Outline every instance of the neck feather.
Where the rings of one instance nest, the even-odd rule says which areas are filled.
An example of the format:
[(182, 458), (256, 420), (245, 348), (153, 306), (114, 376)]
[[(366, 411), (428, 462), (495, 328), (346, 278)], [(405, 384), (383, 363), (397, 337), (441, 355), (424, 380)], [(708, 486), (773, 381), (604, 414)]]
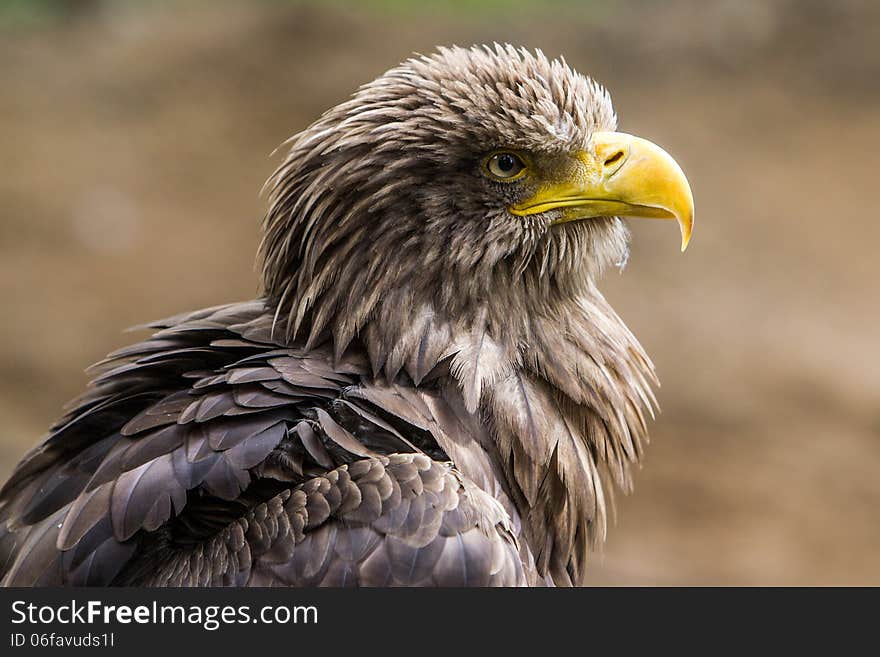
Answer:
[(321, 313), (321, 303), (316, 303), (317, 315), (306, 314), (306, 322), (322, 328), (311, 332), (310, 342), (331, 342), (338, 353), (352, 347), (367, 352), (375, 377), (421, 385), (450, 381), (460, 392), (465, 407), (489, 428), (509, 492), (540, 570), (559, 584), (582, 583), (588, 552), (605, 535), (610, 498), (614, 489), (630, 490), (632, 465), (639, 463), (647, 437), (646, 414), (653, 416), (656, 403), (651, 386), (656, 383), (652, 364), (640, 345), (589, 279), (579, 288), (564, 287), (551, 277), (531, 279), (527, 274), (517, 286), (497, 285), (498, 294), (462, 305), (453, 293), (420, 294), (420, 290), (403, 284), (373, 301), (368, 296), (344, 313)]

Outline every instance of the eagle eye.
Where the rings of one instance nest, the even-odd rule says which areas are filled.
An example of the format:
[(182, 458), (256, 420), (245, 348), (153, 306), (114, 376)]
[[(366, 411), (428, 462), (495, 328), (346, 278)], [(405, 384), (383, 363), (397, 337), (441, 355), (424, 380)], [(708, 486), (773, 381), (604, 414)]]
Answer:
[(504, 151), (494, 153), (485, 161), (484, 168), (493, 179), (509, 182), (518, 178), (526, 171), (526, 165), (518, 155), (511, 152)]

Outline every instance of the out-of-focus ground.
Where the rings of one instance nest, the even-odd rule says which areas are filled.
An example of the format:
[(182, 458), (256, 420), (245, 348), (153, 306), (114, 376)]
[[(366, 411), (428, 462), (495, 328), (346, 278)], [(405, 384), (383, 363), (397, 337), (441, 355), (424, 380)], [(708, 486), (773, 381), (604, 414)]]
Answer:
[(85, 384), (84, 367), (133, 339), (123, 328), (183, 310), (252, 297), (258, 290), (253, 264), (263, 203), (256, 194), (277, 161), (268, 156), (278, 144), (356, 88), (415, 51), (426, 52), (438, 44), (510, 41), (558, 54), (610, 87), (623, 128), (666, 145), (689, 175), (698, 205), (695, 235), (687, 254), (680, 256), (675, 226), (633, 221), (633, 254), (624, 274), (611, 273), (603, 284), (609, 298), (655, 359), (663, 383), (660, 414), (634, 495), (618, 499), (618, 520), (602, 553), (595, 557), (591, 580), (598, 584), (880, 584), (880, 335), (878, 181), (880, 142), (880, 22), (876, 5), (868, 2), (549, 2), (448, 2), (438, 9), (415, 8), (405, 3), (165, 2), (40, 2), (12, 2), (0, 15), (0, 478)]

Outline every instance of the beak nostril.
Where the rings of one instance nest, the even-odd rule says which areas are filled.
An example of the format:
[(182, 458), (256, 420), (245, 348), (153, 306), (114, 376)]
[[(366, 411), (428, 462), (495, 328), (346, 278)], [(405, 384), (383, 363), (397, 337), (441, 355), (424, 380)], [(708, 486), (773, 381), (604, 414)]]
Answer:
[(618, 150), (604, 161), (604, 166), (607, 167), (611, 166), (618, 162), (624, 157), (624, 153), (622, 150)]

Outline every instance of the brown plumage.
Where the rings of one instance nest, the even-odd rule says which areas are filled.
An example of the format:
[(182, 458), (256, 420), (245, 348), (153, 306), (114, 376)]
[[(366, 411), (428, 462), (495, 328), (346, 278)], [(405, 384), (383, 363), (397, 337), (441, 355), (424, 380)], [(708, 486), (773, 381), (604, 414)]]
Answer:
[[(580, 175), (616, 123), (607, 92), (560, 61), (501, 45), (495, 48), (443, 49), (390, 70), (290, 140), (287, 157), (268, 183), (270, 202), (262, 248), (264, 298), (163, 319), (149, 339), (110, 355), (88, 391), (21, 462), (0, 494), (0, 576), (5, 585), (567, 585), (583, 583), (590, 546), (605, 536), (608, 499), (614, 487), (628, 490), (646, 438), (646, 414), (652, 414), (654, 373), (647, 355), (595, 287), (603, 268), (625, 262), (628, 236), (620, 218), (575, 209), (571, 196), (549, 208), (546, 191)], [(670, 205), (652, 205), (621, 197), (633, 214), (677, 217), (688, 236), (691, 220)], [(633, 159), (628, 147), (599, 161), (609, 180), (618, 160)]]

